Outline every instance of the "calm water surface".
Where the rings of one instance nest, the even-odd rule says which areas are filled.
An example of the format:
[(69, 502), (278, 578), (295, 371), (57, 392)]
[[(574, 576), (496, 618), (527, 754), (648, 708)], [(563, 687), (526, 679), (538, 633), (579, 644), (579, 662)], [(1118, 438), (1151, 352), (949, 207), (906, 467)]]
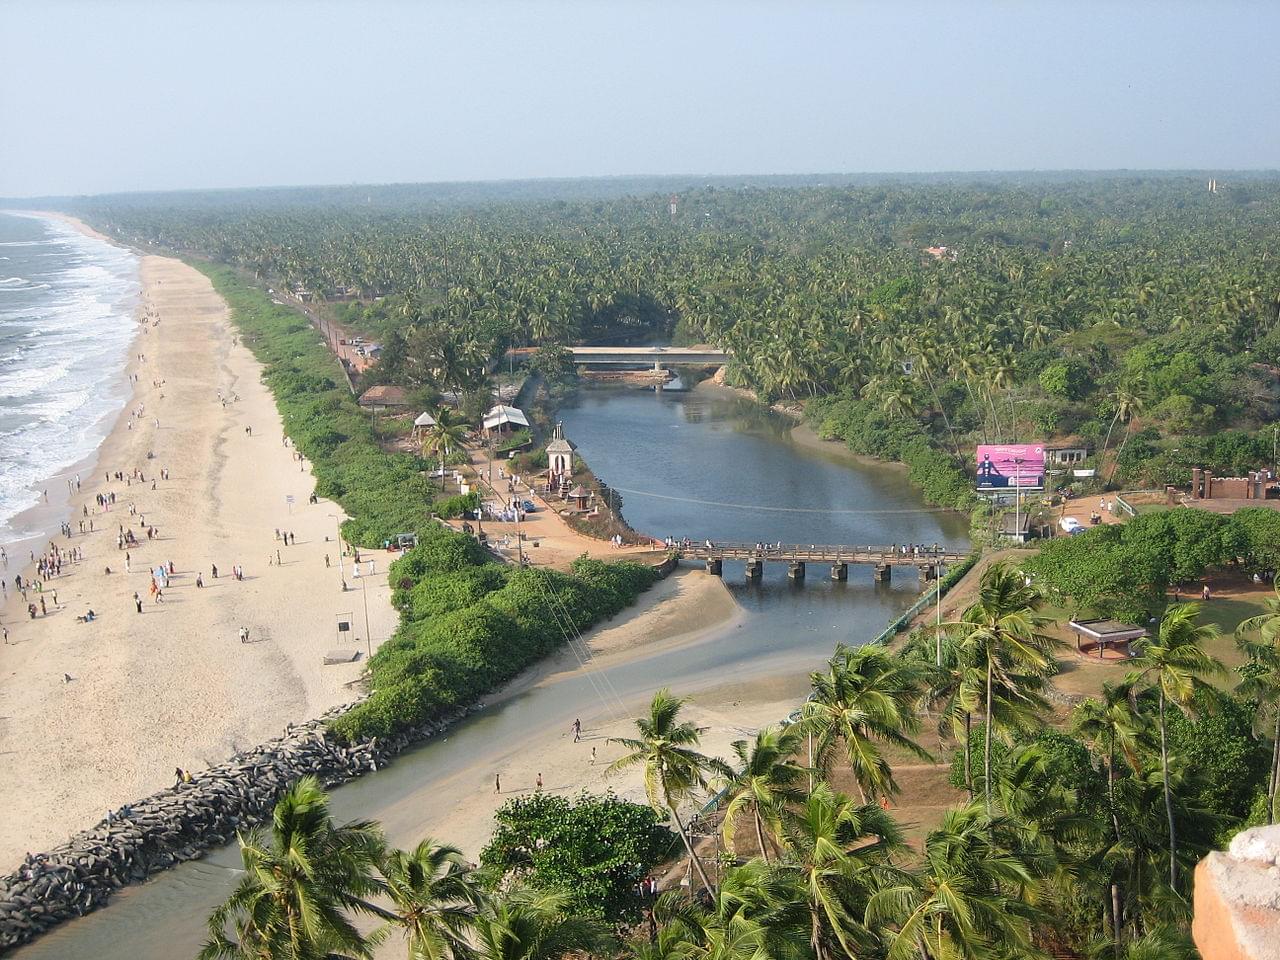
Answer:
[[(587, 391), (562, 414), (567, 434), (602, 479), (624, 491), (626, 517), (634, 527), (651, 534), (727, 540), (844, 543), (938, 542), (963, 547), (965, 523), (955, 515), (926, 511), (899, 471), (850, 463), (847, 458), (800, 446), (790, 441), (790, 422), (735, 396), (705, 389), (687, 393)], [(601, 668), (628, 710), (639, 706), (655, 689), (668, 684), (686, 696), (739, 680), (801, 676), (820, 665), (838, 642), (865, 643), (919, 594), (918, 578), (909, 571), (890, 584), (873, 584), (869, 570), (851, 566), (849, 583), (832, 583), (824, 566), (813, 566), (806, 584), (791, 584), (782, 565), (768, 565), (760, 585), (746, 585), (742, 565), (725, 563), (725, 581), (744, 614), (739, 623), (687, 645)], [(474, 784), (450, 784), (477, 761), (529, 748), (577, 714), (587, 718), (613, 709), (598, 694), (602, 678), (578, 670), (556, 675), (458, 725), (448, 736), (406, 754), (385, 770), (334, 791), (335, 815), (380, 819), (392, 840), (404, 846), (432, 833), (432, 822), (454, 809)], [(237, 880), (238, 852), (225, 849), (120, 894), (107, 908), (64, 927), (14, 955), (26, 960), (170, 960), (192, 957), (203, 937), (205, 916)]]

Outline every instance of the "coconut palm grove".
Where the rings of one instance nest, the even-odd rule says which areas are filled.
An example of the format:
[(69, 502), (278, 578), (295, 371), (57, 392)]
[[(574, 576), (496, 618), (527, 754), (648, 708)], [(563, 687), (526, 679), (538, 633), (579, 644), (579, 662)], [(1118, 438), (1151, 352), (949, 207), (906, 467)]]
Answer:
[[(307, 778), (288, 787), (268, 824), (241, 832), (242, 879), (211, 917), (203, 957), (267, 960), (387, 956), (456, 960), (635, 957), (641, 960), (1189, 958), (1195, 864), (1246, 827), (1275, 822), (1280, 760), (1280, 594), (1268, 597), (1280, 559), (1280, 514), (1259, 503), (1223, 513), (1174, 505), (1197, 471), (1222, 478), (1275, 470), (1280, 380), (1280, 179), (1255, 173), (1018, 174), (1014, 175), (659, 178), (103, 195), (70, 206), (113, 237), (201, 264), (220, 284), (287, 298), (320, 325), (380, 346), (376, 356), (349, 369), (356, 388), (397, 386), (433, 417), (411, 471), (442, 468), (504, 377), (523, 367), (547, 383), (532, 411), (532, 433), (544, 437), (579, 374), (565, 348), (593, 344), (708, 344), (729, 354), (722, 380), (792, 414), (855, 453), (902, 465), (928, 504), (969, 515), (975, 556), (941, 581), (951, 607), (902, 624), (882, 642), (836, 647), (791, 717), (710, 756), (673, 677), (624, 739), (614, 769), (643, 772), (645, 804), (606, 794), (531, 792), (501, 806), (490, 842), (474, 864), (440, 836), (395, 850), (374, 821), (336, 822), (321, 784)], [(442, 539), (405, 555), (401, 632), (370, 663), (371, 698), (334, 725), (346, 739), (393, 733), (473, 699), (553, 646), (551, 640), (507, 663), (502, 641), (477, 642), (466, 684), (452, 676), (448, 651), (423, 645), (433, 619), (476, 610), (534, 573), (497, 571), (478, 554), (448, 570), (422, 560)], [(318, 373), (280, 353), (269, 372), (283, 411), (332, 490), (357, 431), (339, 402), (303, 401)], [(1000, 503), (975, 492), (975, 448), (1026, 442), (1084, 451), (1031, 499)], [(1014, 509), (1051, 528), (1064, 501), (1105, 503), (1133, 492), (1149, 495), (1120, 520), (1025, 544), (1002, 539)], [(1091, 664), (1069, 647), (1068, 620), (1116, 619), (1145, 629), (1121, 663)], [(359, 426), (359, 442), (388, 444), (409, 428), (391, 418)], [(354, 543), (395, 532), (398, 515), (377, 528), (346, 530)], [(478, 637), (499, 617), (492, 604), (466, 622)], [(921, 805), (921, 770), (942, 799)], [(1245, 584), (1238, 598), (1216, 599), (1219, 583)]]

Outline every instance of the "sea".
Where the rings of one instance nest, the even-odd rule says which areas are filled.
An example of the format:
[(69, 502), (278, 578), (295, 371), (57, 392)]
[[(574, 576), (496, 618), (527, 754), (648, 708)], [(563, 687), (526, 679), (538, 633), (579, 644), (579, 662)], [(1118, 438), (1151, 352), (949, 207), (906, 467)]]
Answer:
[(49, 481), (86, 460), (101, 443), (130, 396), (125, 368), (137, 327), (140, 290), (139, 259), (132, 251), (84, 235), (62, 222), (28, 215), (0, 212), (0, 544), (13, 544), (44, 534), (29, 511), (41, 503), (46, 489), (51, 503), (66, 502), (66, 480)]

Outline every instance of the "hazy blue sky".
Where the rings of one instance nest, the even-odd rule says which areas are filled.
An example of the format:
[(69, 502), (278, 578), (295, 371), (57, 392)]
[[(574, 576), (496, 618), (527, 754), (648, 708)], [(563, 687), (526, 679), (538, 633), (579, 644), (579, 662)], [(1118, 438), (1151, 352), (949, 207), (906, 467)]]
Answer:
[(764, 173), (1062, 168), (1280, 168), (1280, 2), (1140, 2), (753, 3), (572, 2), (472, 3), (354, 2), (85, 2), (0, 0), (0, 195), (251, 185), (480, 179), (655, 173)]

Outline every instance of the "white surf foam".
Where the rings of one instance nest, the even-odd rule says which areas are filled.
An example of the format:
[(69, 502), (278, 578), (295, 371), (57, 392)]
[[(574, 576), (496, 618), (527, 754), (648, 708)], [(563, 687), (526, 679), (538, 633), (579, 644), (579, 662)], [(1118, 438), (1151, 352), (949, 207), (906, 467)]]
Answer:
[(137, 258), (129, 251), (81, 234), (59, 222), (41, 220), (46, 239), (2, 242), (2, 246), (57, 246), (40, 267), (31, 272), (37, 283), (18, 276), (0, 281), (0, 290), (24, 293), (20, 305), (0, 311), (0, 332), (10, 343), (0, 355), (0, 420), (6, 427), (0, 447), (0, 543), (29, 534), (13, 527), (14, 516), (37, 503), (48, 479), (94, 452), (126, 401), (129, 393), (122, 375), (129, 347), (137, 328), (135, 315), (140, 289)]

